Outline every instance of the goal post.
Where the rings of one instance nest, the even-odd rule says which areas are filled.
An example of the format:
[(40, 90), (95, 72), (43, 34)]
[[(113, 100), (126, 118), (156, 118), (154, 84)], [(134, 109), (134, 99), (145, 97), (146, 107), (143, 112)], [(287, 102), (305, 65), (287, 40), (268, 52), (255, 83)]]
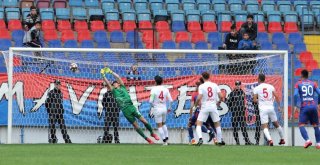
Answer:
[[(13, 47), (4, 53), (8, 74), (8, 109), (7, 144), (23, 142), (28, 143), (43, 143), (47, 142), (48, 131), (47, 118), (44, 105), (36, 105), (43, 100), (46, 93), (52, 89), (52, 83), (54, 79), (60, 79), (62, 83), (66, 125), (72, 140), (76, 143), (91, 143), (96, 142), (98, 136), (103, 134), (104, 123), (101, 117), (103, 109), (101, 103), (103, 87), (99, 71), (106, 65), (110, 66), (115, 72), (119, 72), (120, 76), (124, 78), (132, 100), (135, 105), (146, 119), (151, 123), (156, 133), (158, 133), (153, 119), (148, 118), (149, 106), (146, 102), (148, 95), (153, 84), (153, 77), (158, 74), (164, 77), (164, 85), (168, 87), (174, 98), (173, 110), (175, 114), (170, 114), (167, 121), (172, 143), (188, 143), (188, 134), (186, 128), (188, 121), (186, 113), (189, 109), (191, 96), (195, 89), (194, 83), (198, 80), (200, 72), (209, 70), (213, 78), (220, 85), (229, 87), (223, 89), (227, 97), (234, 86), (234, 82), (237, 78), (243, 82), (242, 88), (246, 91), (246, 103), (251, 101), (247, 99), (252, 96), (250, 90), (257, 85), (256, 79), (259, 72), (267, 74), (267, 82), (271, 82), (282, 86), (275, 86), (279, 91), (282, 97), (283, 115), (280, 119), (284, 129), (284, 138), (288, 143), (288, 100), (289, 96), (288, 75), (288, 51), (258, 50), (200, 50), (178, 49), (107, 49), (75, 48), (21, 48)], [(143, 139), (136, 134), (129, 123), (125, 120), (124, 116), (120, 113), (119, 121), (120, 125), (120, 141), (126, 143), (144, 143)], [(223, 133), (223, 137), (227, 144), (235, 144), (232, 130), (230, 113), (226, 105), (222, 105), (220, 111)], [(255, 123), (255, 117), (247, 104), (246, 109), (246, 118), (249, 137), (254, 143)], [(126, 75), (132, 64), (138, 64), (138, 71), (144, 73), (139, 75), (139, 80), (130, 80), (130, 76)], [(69, 63), (78, 63), (79, 71), (75, 73), (68, 71)], [(228, 55), (255, 55), (246, 58), (232, 60), (228, 59)], [(17, 82), (22, 82), (22, 97), (17, 95)], [(278, 60), (282, 63), (281, 67), (274, 69), (272, 63)], [(31, 138), (28, 131), (35, 135), (42, 135), (41, 140)], [(59, 142), (63, 142), (58, 125), (56, 125)], [(165, 61), (158, 60), (159, 55), (164, 55)], [(272, 138), (278, 138), (277, 132), (272, 132)], [(57, 54), (62, 52), (63, 57), (55, 58)], [(241, 130), (239, 131), (239, 137), (243, 145)], [(74, 53), (85, 58), (74, 58)], [(87, 59), (96, 55), (97, 59)], [(238, 68), (229, 70), (230, 66)], [(24, 102), (23, 107), (18, 103)], [(24, 133), (19, 132), (23, 127)], [(248, 68), (243, 71), (243, 66)], [(40, 87), (35, 87), (37, 83)], [(110, 131), (112, 135), (112, 126)], [(81, 137), (78, 135), (86, 135)]]

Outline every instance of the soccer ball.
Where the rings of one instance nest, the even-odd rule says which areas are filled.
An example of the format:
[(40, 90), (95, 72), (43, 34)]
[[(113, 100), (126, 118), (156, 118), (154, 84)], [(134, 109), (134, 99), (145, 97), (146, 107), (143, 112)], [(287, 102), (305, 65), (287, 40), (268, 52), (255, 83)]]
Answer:
[(76, 63), (71, 63), (69, 67), (72, 72), (76, 72), (78, 69), (78, 67)]

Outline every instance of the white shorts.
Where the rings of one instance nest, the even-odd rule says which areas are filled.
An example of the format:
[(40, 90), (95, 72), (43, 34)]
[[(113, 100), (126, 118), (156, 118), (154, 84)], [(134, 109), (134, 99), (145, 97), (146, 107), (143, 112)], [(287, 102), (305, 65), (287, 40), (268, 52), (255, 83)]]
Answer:
[(155, 110), (154, 113), (154, 118), (156, 123), (164, 123), (166, 120), (167, 110)]
[(260, 108), (260, 114), (261, 124), (265, 124), (269, 122), (269, 117), (272, 123), (273, 122), (277, 121), (277, 117), (275, 112), (274, 109), (267, 109), (261, 110)]
[(209, 116), (212, 118), (213, 122), (217, 122), (220, 121), (219, 113), (217, 109), (218, 108), (213, 108), (209, 109), (201, 109), (198, 116), (197, 120), (204, 122), (206, 122)]

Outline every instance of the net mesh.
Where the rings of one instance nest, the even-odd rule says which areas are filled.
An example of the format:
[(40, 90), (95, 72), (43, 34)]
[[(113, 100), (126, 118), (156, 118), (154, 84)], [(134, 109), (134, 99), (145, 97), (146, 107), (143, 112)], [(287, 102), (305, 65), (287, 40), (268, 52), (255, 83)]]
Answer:
[[(245, 104), (243, 113), (232, 113), (233, 109), (224, 102), (219, 109), (224, 141), (228, 144), (236, 144), (235, 132), (239, 132), (239, 143), (244, 145), (247, 140), (241, 132), (248, 132), (249, 142), (263, 144), (263, 133), (260, 134), (259, 118), (257, 108), (252, 102), (253, 94), (252, 90), (257, 84), (257, 73), (263, 73), (267, 75), (267, 82), (274, 85), (279, 95), (283, 96), (283, 56), (278, 54), (260, 54), (248, 55), (226, 54), (162, 53), (130, 53), (124, 52), (120, 53), (108, 52), (104, 53), (56, 52), (44, 52), (14, 52), (13, 83), (14, 98), (13, 105), (13, 128), (12, 139), (13, 143), (46, 143), (52, 139), (53, 126), (49, 123), (55, 121), (56, 135), (57, 142), (62, 143), (69, 137), (73, 143), (86, 143), (107, 142), (102, 140), (106, 135), (109, 143), (119, 141), (123, 143), (146, 143), (135, 131), (132, 126), (125, 118), (121, 112), (111, 109), (115, 106), (105, 102), (105, 94), (108, 90), (104, 85), (101, 77), (100, 70), (107, 65), (122, 77), (129, 92), (133, 103), (152, 126), (157, 134), (155, 120), (149, 117), (150, 106), (148, 102), (151, 88), (155, 85), (153, 79), (156, 74), (164, 77), (164, 84), (168, 87), (173, 98), (172, 112), (168, 113), (166, 124), (169, 130), (170, 143), (189, 143), (190, 139), (188, 132), (189, 112), (191, 99), (196, 90), (195, 84), (199, 79), (202, 72), (206, 71), (212, 74), (211, 80), (219, 85), (228, 100), (229, 93), (235, 88), (235, 80), (242, 81), (241, 89), (245, 92), (244, 100)], [(53, 112), (61, 115), (52, 116), (46, 108), (45, 103), (49, 91), (54, 90), (54, 80), (59, 80), (61, 84), (63, 111)], [(70, 68), (70, 63), (76, 63), (79, 68), (74, 73)], [(283, 114), (276, 112), (281, 125), (283, 125)], [(278, 135), (271, 131), (273, 139), (279, 139)], [(137, 65), (137, 71), (132, 71), (132, 64)], [(8, 63), (8, 52), (4, 52), (4, 57)], [(59, 100), (54, 100), (52, 104), (58, 105)], [(111, 75), (107, 75), (107, 79), (114, 80)], [(144, 128), (142, 123), (138, 122), (140, 127)], [(208, 133), (203, 137), (208, 139)], [(146, 136), (150, 134), (145, 130)]]

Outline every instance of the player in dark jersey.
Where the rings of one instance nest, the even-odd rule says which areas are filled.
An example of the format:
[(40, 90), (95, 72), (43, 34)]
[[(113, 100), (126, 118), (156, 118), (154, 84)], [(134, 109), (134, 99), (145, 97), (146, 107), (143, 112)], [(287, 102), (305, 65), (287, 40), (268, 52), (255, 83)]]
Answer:
[(294, 97), (295, 99), (295, 111), (297, 111), (299, 105), (297, 105), (298, 99), (300, 99), (301, 105), (300, 104), (299, 123), (299, 127), (301, 134), (305, 141), (304, 148), (307, 148), (312, 145), (312, 143), (309, 138), (307, 132), (305, 128), (305, 125), (309, 123), (314, 127), (316, 143), (317, 143), (315, 148), (320, 149), (320, 138), (319, 121), (317, 108), (317, 104), (315, 98), (315, 92), (319, 95), (320, 95), (320, 91), (317, 84), (312, 81), (308, 79), (308, 71), (306, 70), (302, 70), (301, 75), (301, 80), (298, 81), (295, 85)]

